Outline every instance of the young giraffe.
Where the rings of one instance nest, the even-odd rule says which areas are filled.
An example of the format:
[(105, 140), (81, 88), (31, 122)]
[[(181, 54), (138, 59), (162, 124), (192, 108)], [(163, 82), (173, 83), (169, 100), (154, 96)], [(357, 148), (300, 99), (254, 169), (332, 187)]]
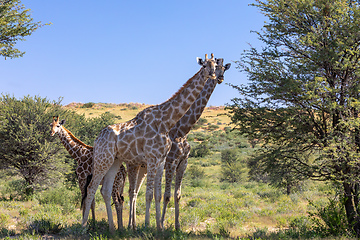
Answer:
[[(187, 161), (190, 150), (190, 146), (187, 140), (187, 136), (194, 124), (197, 122), (205, 108), (207, 103), (217, 84), (223, 83), (224, 77), (224, 72), (230, 68), (231, 64), (229, 63), (223, 66), (223, 59), (217, 59), (216, 74), (216, 79), (212, 80), (213, 79), (208, 80), (198, 97), (186, 113), (169, 132), (169, 136), (172, 142), (171, 150), (169, 152), (166, 158), (165, 167), (165, 177), (166, 181), (164, 197), (164, 202), (161, 223), (163, 228), (165, 216), (167, 206), (170, 200), (171, 190), (171, 184), (176, 170), (176, 176), (174, 196), (175, 202), (175, 228), (180, 230), (179, 215), (179, 201), (181, 197), (181, 185), (184, 173), (187, 166)], [(141, 170), (138, 179), (138, 184), (142, 183), (146, 175), (146, 168)], [(133, 228), (135, 228), (135, 217), (134, 215), (129, 224), (129, 228), (131, 223)], [(140, 188), (141, 187), (138, 185), (134, 195), (135, 199)], [(131, 166), (128, 166), (128, 172), (133, 171)], [(130, 201), (133, 196), (129, 195)], [(129, 173), (129, 180), (131, 176)], [(133, 191), (129, 191), (129, 193)]]
[[(50, 124), (51, 128), (51, 136), (53, 136), (57, 133), (63, 145), (73, 158), (77, 161), (78, 165), (76, 169), (76, 173), (78, 180), (79, 187), (81, 191), (82, 197), (86, 196), (86, 186), (89, 176), (90, 178), (92, 173), (93, 155), (93, 147), (85, 144), (73, 135), (69, 130), (64, 127), (65, 120), (59, 121), (59, 117), (53, 117), (52, 123)], [(121, 165), (119, 170), (116, 175), (112, 192), (112, 196), (115, 206), (117, 214), (118, 222), (118, 229), (123, 227), (122, 215), (123, 203), (124, 202), (123, 193), (126, 176), (127, 175), (125, 167)], [(95, 221), (95, 199), (91, 203), (92, 217)], [(84, 208), (83, 213), (84, 215)]]
[[(88, 194), (85, 200), (85, 211), (82, 224), (85, 226), (87, 222), (91, 203), (100, 182), (104, 178), (103, 185), (101, 189), (106, 204), (110, 233), (115, 231), (111, 210), (110, 199), (110, 195), (115, 175), (122, 162), (129, 164), (137, 165), (146, 164), (147, 170), (146, 203), (145, 225), (148, 226), (150, 222), (150, 207), (153, 196), (155, 196), (156, 216), (157, 230), (161, 229), (160, 219), (161, 179), (166, 156), (171, 147), (171, 141), (168, 136), (168, 132), (185, 113), (196, 99), (208, 78), (214, 79), (216, 63), (213, 54), (210, 60), (205, 54), (205, 61), (198, 57), (198, 62), (202, 67), (197, 73), (184, 84), (182, 88), (169, 99), (161, 104), (149, 107), (139, 112), (135, 118), (124, 123), (114, 124), (103, 129), (94, 143), (93, 176), (88, 188)], [(128, 183), (136, 187), (136, 182)], [(138, 180), (134, 176), (133, 181)]]

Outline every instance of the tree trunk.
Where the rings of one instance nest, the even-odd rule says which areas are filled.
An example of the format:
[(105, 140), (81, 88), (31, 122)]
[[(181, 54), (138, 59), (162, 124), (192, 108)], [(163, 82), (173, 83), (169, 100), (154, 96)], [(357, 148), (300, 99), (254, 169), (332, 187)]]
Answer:
[(344, 188), (344, 192), (345, 202), (344, 201), (347, 218), (349, 224), (351, 229), (355, 232), (356, 236), (359, 237), (360, 235), (360, 220), (355, 208), (353, 200), (354, 200), (354, 195), (351, 193), (353, 192), (352, 189), (351, 184), (344, 182), (343, 184)]

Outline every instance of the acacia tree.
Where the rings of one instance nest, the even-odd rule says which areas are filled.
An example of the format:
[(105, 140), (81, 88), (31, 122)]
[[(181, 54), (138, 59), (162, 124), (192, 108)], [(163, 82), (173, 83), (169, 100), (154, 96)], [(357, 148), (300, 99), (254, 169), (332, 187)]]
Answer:
[(31, 196), (34, 192), (34, 190), (49, 186), (57, 182), (62, 174), (67, 172), (67, 167), (64, 161), (65, 151), (61, 145), (52, 143), (56, 139), (50, 136), (50, 125), (52, 117), (57, 114), (68, 115), (69, 111), (62, 109), (59, 101), (51, 102), (45, 98), (24, 96), (24, 98), (19, 100), (8, 95), (2, 95), (0, 99), (0, 168), (19, 176), (24, 180), (24, 195)]
[(241, 96), (233, 99), (229, 107), (233, 122), (241, 133), (254, 140), (260, 140), (263, 145), (258, 155), (271, 174), (271, 169), (278, 167), (294, 172), (299, 176), (321, 181), (330, 180), (341, 184), (349, 227), (359, 236), (360, 230), (359, 203), (360, 153), (360, 122), (359, 118), (360, 104), (360, 1), (350, 0), (272, 0), (265, 1), (256, 0), (255, 6), (269, 19), (262, 30), (257, 33), (264, 46), (261, 50), (252, 47), (243, 54), (237, 66), (242, 71), (247, 72), (249, 82), (245, 85), (231, 85), (238, 90)]
[(22, 55), (26, 52), (22, 52), (16, 48), (15, 49), (15, 44), (19, 41), (23, 41), (25, 37), (30, 35), (36, 30), (43, 25), (39, 22), (34, 22), (30, 15), (29, 10), (24, 7), (19, 0), (0, 0), (0, 55), (6, 58), (7, 57), (14, 58), (24, 56)]

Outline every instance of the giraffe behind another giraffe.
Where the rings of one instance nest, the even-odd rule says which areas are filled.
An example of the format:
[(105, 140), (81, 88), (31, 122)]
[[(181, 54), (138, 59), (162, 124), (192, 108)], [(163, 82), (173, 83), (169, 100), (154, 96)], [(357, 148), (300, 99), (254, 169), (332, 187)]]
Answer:
[[(93, 164), (93, 147), (85, 144), (77, 138), (68, 130), (64, 126), (65, 120), (59, 121), (59, 117), (53, 117), (52, 123), (50, 124), (51, 128), (51, 136), (53, 136), (57, 133), (63, 145), (73, 158), (77, 161), (78, 165), (76, 169), (76, 173), (78, 180), (80, 191), (81, 189), (82, 198), (86, 198), (86, 189), (87, 183), (91, 180)], [(125, 168), (122, 164), (118, 172), (117, 172), (113, 187), (112, 194), (113, 201), (116, 209), (118, 221), (118, 228), (123, 228), (122, 214), (123, 204), (124, 200), (123, 195), (124, 186), (127, 173)], [(95, 221), (95, 198), (91, 204), (92, 217)], [(84, 208), (83, 213), (84, 215)]]

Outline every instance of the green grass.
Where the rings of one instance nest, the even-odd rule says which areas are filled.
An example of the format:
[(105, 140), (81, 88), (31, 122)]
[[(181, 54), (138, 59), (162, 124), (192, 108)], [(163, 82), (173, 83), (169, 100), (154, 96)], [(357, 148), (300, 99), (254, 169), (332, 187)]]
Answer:
[[(182, 188), (182, 197), (180, 201), (180, 216), (181, 232), (174, 229), (175, 221), (174, 202), (172, 197), (166, 214), (165, 229), (161, 232), (157, 232), (155, 228), (155, 207), (153, 201), (150, 212), (150, 224), (149, 228), (144, 228), (145, 208), (145, 183), (141, 188), (138, 196), (137, 207), (137, 231), (127, 229), (121, 230), (112, 235), (108, 232), (107, 216), (102, 197), (98, 190), (96, 194), (96, 221), (89, 221), (87, 228), (81, 227), (82, 215), (80, 209), (80, 191), (76, 188), (69, 187), (60, 180), (57, 187), (37, 193), (32, 199), (25, 200), (21, 198), (21, 180), (0, 170), (0, 238), (7, 239), (41, 239), (45, 237), (60, 239), (234, 239), (319, 239), (323, 237), (314, 227), (307, 212), (315, 210), (314, 206), (309, 205), (309, 200), (318, 205), (326, 206), (328, 197), (331, 193), (332, 188), (322, 183), (306, 182), (300, 190), (289, 195), (266, 184), (246, 181), (231, 183), (221, 181), (221, 151), (230, 148), (238, 148), (240, 156), (246, 158), (253, 150), (243, 137), (234, 135), (226, 135), (223, 129), (229, 121), (225, 116), (218, 116), (219, 113), (225, 113), (223, 109), (205, 109), (203, 116), (210, 124), (219, 126), (221, 130), (213, 132), (206, 130), (207, 125), (202, 126), (189, 135), (200, 138), (211, 146), (211, 153), (201, 158), (189, 158), (187, 169), (194, 169), (185, 173)], [(127, 120), (135, 116), (146, 105), (132, 104), (96, 104), (88, 108), (75, 107), (75, 110), (89, 117), (97, 116), (103, 112), (108, 111), (122, 118), (119, 122)], [(124, 192), (125, 199), (123, 220), (126, 228), (129, 214), (128, 184), (127, 180)], [(331, 238), (327, 239), (350, 239), (348, 236)], [(115, 210), (113, 211), (114, 220), (116, 218)], [(199, 143), (190, 142), (195, 145)]]

